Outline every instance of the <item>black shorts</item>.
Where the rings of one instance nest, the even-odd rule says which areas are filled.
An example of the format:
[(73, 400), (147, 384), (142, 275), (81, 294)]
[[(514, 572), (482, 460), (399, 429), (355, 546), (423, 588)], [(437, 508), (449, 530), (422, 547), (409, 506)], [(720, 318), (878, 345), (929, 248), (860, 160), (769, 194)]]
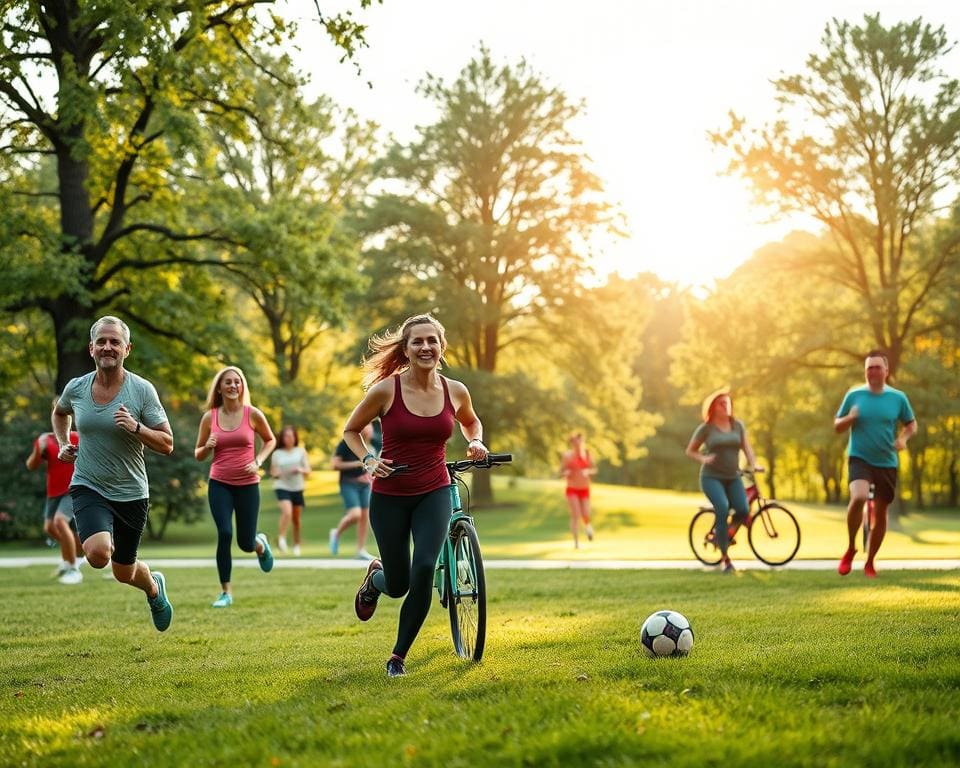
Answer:
[(874, 485), (874, 497), (884, 501), (888, 504), (892, 503), (895, 497), (895, 492), (898, 480), (898, 469), (894, 467), (876, 467), (857, 457), (849, 457), (848, 462), (848, 473), (849, 483), (858, 480), (866, 480)]
[(83, 486), (71, 486), (70, 491), (79, 535), (82, 542), (96, 533), (107, 532), (111, 534), (114, 548), (112, 561), (121, 565), (133, 565), (137, 560), (137, 551), (146, 524), (149, 505), (149, 498), (130, 501), (115, 501), (107, 499), (93, 489)]
[(275, 489), (275, 493), (278, 501), (290, 501), (293, 506), (305, 507), (304, 495), (303, 491), (291, 491), (283, 489)]

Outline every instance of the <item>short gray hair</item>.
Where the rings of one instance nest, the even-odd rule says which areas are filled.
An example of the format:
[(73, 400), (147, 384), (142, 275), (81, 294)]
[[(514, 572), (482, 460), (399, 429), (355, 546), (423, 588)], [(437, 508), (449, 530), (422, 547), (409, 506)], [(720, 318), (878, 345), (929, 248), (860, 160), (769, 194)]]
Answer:
[(103, 316), (94, 322), (90, 330), (90, 342), (95, 341), (98, 333), (103, 326), (110, 325), (115, 326), (119, 328), (125, 344), (130, 345), (130, 331), (128, 326), (120, 319), (114, 316)]

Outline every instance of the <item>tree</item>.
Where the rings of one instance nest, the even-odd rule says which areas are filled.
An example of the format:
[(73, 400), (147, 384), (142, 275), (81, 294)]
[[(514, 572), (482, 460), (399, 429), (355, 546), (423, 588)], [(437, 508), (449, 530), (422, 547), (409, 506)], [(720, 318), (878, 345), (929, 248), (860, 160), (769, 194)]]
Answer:
[[(371, 298), (374, 305), (399, 310), (398, 294), (415, 298), (417, 306), (404, 302), (403, 311), (436, 310), (447, 328), (452, 344), (448, 354), (455, 365), (492, 374), (498, 370), (499, 355), (506, 348), (529, 340), (541, 321), (581, 290), (577, 280), (586, 273), (589, 236), (609, 219), (609, 207), (599, 199), (601, 182), (592, 174), (568, 125), (580, 110), (560, 90), (548, 86), (524, 63), (496, 65), (484, 46), (450, 85), (430, 74), (418, 85), (418, 92), (435, 104), (438, 120), (419, 129), (419, 139), (407, 145), (393, 145), (380, 168), (385, 187), (365, 215), (366, 232), (377, 237), (367, 252), (374, 288)], [(476, 492), (482, 499), (490, 493), (486, 474), (475, 478)]]
[[(0, 254), (0, 268), (7, 277), (0, 302), (9, 312), (38, 307), (50, 317), (57, 344), (57, 389), (88, 367), (83, 333), (97, 314), (108, 309), (139, 317), (142, 327), (187, 341), (191, 333), (166, 322), (163, 311), (150, 312), (123, 276), (206, 261), (190, 247), (198, 241), (223, 238), (218, 231), (192, 227), (188, 204), (203, 203), (184, 196), (191, 178), (204, 173), (203, 129), (205, 122), (229, 122), (249, 108), (247, 85), (239, 75), (238, 61), (259, 61), (258, 48), (277, 44), (287, 31), (281, 18), (257, 11), (269, 0), (158, 2), (154, 0), (17, 0), (3, 4), (0, 34), (0, 142), (21, 163), (6, 174), (19, 185), (12, 191), (24, 204), (1, 212), (15, 241)], [(363, 40), (364, 28), (345, 15), (321, 16), (321, 23), (348, 57)], [(37, 202), (57, 201), (59, 220), (50, 221), (52, 209)]]
[[(354, 205), (368, 181), (374, 146), (374, 124), (359, 122), (352, 113), (341, 114), (325, 96), (306, 104), (298, 90), (276, 89), (273, 79), (247, 66), (249, 81), (254, 84), (252, 112), (244, 117), (243, 131), (214, 130), (216, 153), (216, 215), (223, 214), (231, 244), (217, 249), (232, 280), (253, 302), (267, 323), (277, 381), (283, 386), (298, 382), (305, 352), (330, 328), (344, 323), (348, 296), (360, 287), (357, 264), (359, 238), (347, 228), (345, 212)], [(290, 81), (297, 79), (282, 60), (271, 63), (271, 69)]]
[[(873, 346), (886, 350), (894, 377), (913, 338), (944, 328), (944, 321), (924, 312), (960, 265), (960, 227), (953, 226), (945, 236), (933, 238), (923, 235), (936, 224), (946, 196), (960, 179), (960, 83), (943, 72), (940, 63), (951, 47), (944, 31), (917, 20), (884, 28), (877, 16), (865, 16), (861, 27), (836, 19), (827, 25), (822, 39), (823, 51), (809, 56), (805, 73), (780, 77), (773, 82), (781, 110), (778, 120), (755, 130), (734, 114), (729, 129), (712, 135), (715, 142), (731, 154), (730, 170), (747, 178), (760, 202), (781, 213), (805, 212), (824, 225), (832, 244), (796, 266), (816, 275), (826, 291), (857, 297), (848, 323), (865, 323)], [(818, 346), (797, 350), (797, 362), (822, 362), (822, 355), (836, 352), (861, 360), (865, 351), (834, 337)]]

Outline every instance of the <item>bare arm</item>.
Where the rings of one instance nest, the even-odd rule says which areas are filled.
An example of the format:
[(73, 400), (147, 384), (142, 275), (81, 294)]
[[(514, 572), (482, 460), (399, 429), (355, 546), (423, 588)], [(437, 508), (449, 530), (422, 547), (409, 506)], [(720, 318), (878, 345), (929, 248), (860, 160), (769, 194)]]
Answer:
[(473, 408), (471, 398), (466, 386), (461, 383), (448, 380), (452, 394), (456, 392), (458, 403), (456, 410), (455, 417), (460, 427), (461, 432), (468, 442), (467, 451), (467, 457), (473, 460), (481, 460), (487, 455), (488, 451), (482, 441), (483, 431), (483, 426)]
[(265, 416), (259, 409), (251, 408), (250, 415), (251, 425), (257, 435), (261, 438), (262, 444), (259, 451), (255, 455), (254, 461), (247, 468), (252, 474), (256, 474), (275, 448), (277, 443), (276, 437), (269, 425)]
[(746, 430), (744, 428), (741, 446), (747, 461), (747, 467), (751, 470), (757, 469), (756, 462), (756, 457), (749, 440)]
[(837, 433), (842, 433), (852, 426), (859, 416), (859, 410), (858, 406), (854, 405), (846, 416), (837, 417), (834, 422), (834, 428)]
[(46, 433), (43, 433), (33, 444), (31, 452), (26, 461), (26, 465), (27, 469), (32, 471), (38, 469), (42, 463), (43, 459), (40, 445), (46, 438)]
[(54, 409), (51, 419), (54, 434), (60, 447), (58, 457), (61, 461), (72, 462), (76, 461), (77, 447), (71, 444), (69, 437), (72, 420), (72, 413), (67, 411), (61, 410), (58, 404)]
[(894, 445), (895, 449), (899, 451), (904, 450), (909, 439), (915, 435), (918, 429), (918, 424), (916, 420), (914, 420), (905, 424), (904, 428), (896, 439)]
[(304, 477), (309, 476), (312, 470), (307, 453), (304, 446), (302, 449), (301, 455), (300, 472)]
[(212, 420), (211, 412), (207, 411), (202, 417), (200, 423), (197, 440), (194, 452), (195, 458), (199, 461), (204, 460), (215, 448), (217, 440), (216, 435), (212, 434), (211, 426)]
[(383, 477), (389, 475), (392, 459), (383, 457), (377, 459), (370, 448), (365, 442), (360, 432), (377, 417), (383, 415), (393, 396), (394, 386), (392, 380), (386, 379), (374, 384), (355, 408), (344, 427), (343, 438), (349, 448), (361, 462), (367, 455), (371, 457), (366, 464), (362, 464), (370, 473)]
[(685, 451), (686, 455), (695, 461), (704, 465), (711, 464), (715, 457), (715, 454), (706, 454), (699, 452), (704, 441), (695, 439), (691, 439)]

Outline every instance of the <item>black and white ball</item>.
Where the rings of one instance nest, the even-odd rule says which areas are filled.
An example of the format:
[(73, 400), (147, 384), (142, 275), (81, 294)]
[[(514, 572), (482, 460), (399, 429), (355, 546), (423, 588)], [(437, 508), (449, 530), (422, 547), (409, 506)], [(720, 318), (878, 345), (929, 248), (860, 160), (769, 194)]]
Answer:
[(648, 656), (653, 657), (686, 656), (693, 647), (694, 637), (692, 628), (688, 620), (681, 614), (675, 611), (663, 610), (652, 614), (644, 621), (641, 631), (641, 640), (643, 648)]

